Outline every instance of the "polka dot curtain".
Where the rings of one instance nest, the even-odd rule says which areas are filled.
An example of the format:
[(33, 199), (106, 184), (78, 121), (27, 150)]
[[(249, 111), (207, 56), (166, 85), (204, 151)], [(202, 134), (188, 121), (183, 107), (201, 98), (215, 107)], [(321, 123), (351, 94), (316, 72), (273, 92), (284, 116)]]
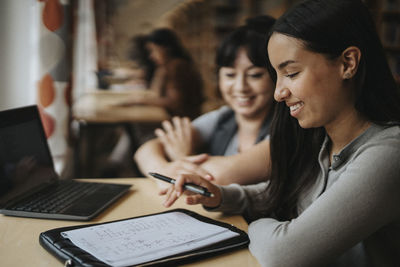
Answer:
[(40, 4), (41, 16), (40, 20), (39, 43), (39, 81), (37, 87), (37, 100), (43, 124), (48, 141), (55, 163), (57, 171), (61, 172), (64, 164), (64, 159), (68, 149), (67, 140), (69, 113), (71, 102), (71, 85), (70, 48), (70, 22), (71, 18), (69, 1), (65, 0), (37, 0)]

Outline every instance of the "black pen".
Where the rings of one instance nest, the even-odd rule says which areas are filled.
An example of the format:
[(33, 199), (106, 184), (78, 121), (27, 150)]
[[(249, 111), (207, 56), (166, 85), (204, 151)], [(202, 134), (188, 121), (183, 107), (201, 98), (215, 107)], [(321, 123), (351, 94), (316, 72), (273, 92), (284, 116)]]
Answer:
[[(196, 193), (200, 194), (207, 197), (213, 197), (213, 194), (208, 191), (207, 188), (191, 183), (187, 183), (182, 187), (186, 190)], [(176, 180), (172, 178), (156, 173), (150, 172), (149, 171), (149, 175), (153, 176), (153, 177), (169, 183), (174, 184), (176, 183)]]

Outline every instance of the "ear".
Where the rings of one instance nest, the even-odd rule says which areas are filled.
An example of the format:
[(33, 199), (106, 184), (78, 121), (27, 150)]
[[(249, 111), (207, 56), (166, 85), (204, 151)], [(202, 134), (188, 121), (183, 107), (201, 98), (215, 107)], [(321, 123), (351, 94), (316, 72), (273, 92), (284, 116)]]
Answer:
[(342, 75), (343, 79), (347, 80), (353, 78), (356, 73), (358, 69), (359, 64), (361, 57), (361, 52), (358, 47), (352, 46), (350, 46), (344, 50), (341, 56), (342, 62)]

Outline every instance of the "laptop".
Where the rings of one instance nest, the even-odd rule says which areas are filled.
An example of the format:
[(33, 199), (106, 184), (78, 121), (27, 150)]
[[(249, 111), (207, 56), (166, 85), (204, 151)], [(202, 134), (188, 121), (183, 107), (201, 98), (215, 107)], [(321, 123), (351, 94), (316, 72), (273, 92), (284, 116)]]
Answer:
[(52, 219), (75, 220), (85, 221), (93, 218), (128, 191), (132, 185), (107, 183), (83, 182), (70, 179), (60, 179), (54, 168), (53, 162), (37, 106), (33, 105), (25, 107), (7, 110), (0, 112), (0, 213), (11, 216)]

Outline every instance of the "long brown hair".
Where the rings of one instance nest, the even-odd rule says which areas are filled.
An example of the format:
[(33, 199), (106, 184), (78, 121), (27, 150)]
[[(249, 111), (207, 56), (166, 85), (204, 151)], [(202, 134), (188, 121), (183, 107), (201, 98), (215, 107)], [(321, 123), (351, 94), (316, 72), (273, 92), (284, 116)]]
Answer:
[[(301, 40), (308, 50), (325, 55), (327, 59), (336, 59), (348, 46), (356, 46), (360, 49), (362, 56), (358, 70), (354, 78), (357, 84), (355, 89), (356, 97), (355, 107), (357, 111), (370, 121), (382, 125), (392, 122), (400, 122), (400, 94), (389, 67), (372, 19), (366, 6), (359, 0), (308, 0), (299, 4), (277, 20), (271, 31), (290, 36)], [(295, 118), (290, 116), (289, 110), (284, 103), (278, 103), (276, 107), (275, 116), (272, 123), (271, 146), (271, 153), (272, 167), (270, 185), (267, 193), (271, 196), (267, 204), (269, 213), (275, 214), (278, 219), (285, 220), (291, 219), (297, 216), (297, 206), (300, 196), (310, 185), (314, 184), (320, 170), (318, 162), (318, 156), (325, 134), (324, 128), (302, 129)]]

